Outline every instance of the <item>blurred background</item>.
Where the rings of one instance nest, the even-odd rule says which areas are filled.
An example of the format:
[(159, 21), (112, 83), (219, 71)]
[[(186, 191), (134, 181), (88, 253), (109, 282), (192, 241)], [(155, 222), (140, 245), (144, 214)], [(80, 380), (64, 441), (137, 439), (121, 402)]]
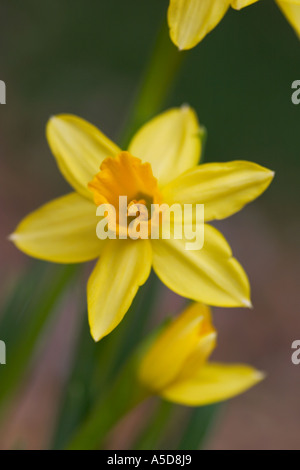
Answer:
[[(275, 180), (264, 196), (238, 214), (218, 224), (250, 277), (254, 309), (215, 309), (214, 321), (219, 331), (219, 343), (214, 357), (223, 361), (247, 362), (266, 372), (268, 377), (262, 384), (219, 408), (204, 446), (210, 449), (300, 449), (300, 367), (291, 363), (291, 343), (300, 337), (299, 281), (300, 277), (299, 214), (300, 190), (300, 107), (291, 103), (291, 83), (300, 78), (300, 44), (294, 32), (273, 1), (264, 0), (240, 12), (230, 11), (220, 25), (197, 47), (186, 54), (184, 66), (164, 108), (189, 103), (197, 111), (200, 121), (209, 130), (204, 159), (209, 162), (239, 159), (251, 160), (276, 171)], [(74, 113), (92, 122), (116, 142), (125, 124), (158, 30), (166, 19), (168, 0), (110, 0), (63, 0), (25, 1), (1, 0), (0, 59), (0, 77), (7, 85), (7, 104), (0, 106), (0, 258), (0, 302), (3, 312), (10, 312), (10, 326), (0, 327), (0, 338), (14, 345), (14, 360), (29, 350), (17, 348), (26, 332), (27, 316), (32, 314), (31, 302), (37, 298), (40, 284), (47, 285), (47, 276), (64, 277), (63, 268), (32, 260), (17, 250), (7, 239), (22, 217), (45, 202), (70, 190), (58, 171), (45, 139), (45, 125), (51, 114)], [(1, 411), (0, 448), (46, 449), (57, 423), (72, 371), (90, 366), (80, 364), (80, 358), (74, 358), (75, 342), (83, 334), (87, 348), (95, 347), (86, 327), (84, 281), (81, 290), (74, 287), (56, 308), (57, 314), (47, 325), (24, 371), (22, 385)], [(111, 435), (108, 448), (128, 448), (139, 431), (139, 424), (151, 411), (153, 404), (148, 403), (125, 420)], [(148, 328), (159, 322), (166, 314), (178, 311), (183, 301), (162, 287), (155, 306), (156, 316)], [(5, 386), (10, 366), (10, 349), (7, 350), (7, 366), (0, 366), (0, 389)], [(168, 443), (168, 448), (177, 447), (176, 433)], [(78, 383), (71, 393), (83, 393)], [(37, 316), (36, 329), (43, 320)], [(180, 410), (175, 427), (181, 423)]]

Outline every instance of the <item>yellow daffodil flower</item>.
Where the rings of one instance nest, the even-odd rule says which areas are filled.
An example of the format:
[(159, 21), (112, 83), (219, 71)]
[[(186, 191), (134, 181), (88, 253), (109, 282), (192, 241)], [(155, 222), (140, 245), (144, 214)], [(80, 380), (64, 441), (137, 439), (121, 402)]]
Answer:
[(201, 203), (205, 204), (205, 222), (224, 218), (240, 210), (245, 205), (260, 195), (269, 185), (273, 177), (273, 172), (253, 163), (242, 161), (197, 165), (201, 151), (200, 127), (195, 112), (190, 108), (185, 106), (165, 112), (144, 125), (132, 139), (128, 152), (124, 152), (95, 127), (82, 119), (71, 115), (62, 115), (51, 118), (47, 126), (47, 138), (60, 170), (75, 191), (48, 203), (26, 217), (19, 225), (10, 238), (20, 250), (34, 257), (58, 263), (77, 263), (99, 258), (89, 280), (87, 289), (89, 322), (93, 339), (99, 340), (113, 330), (122, 320), (139, 288), (147, 280), (152, 266), (160, 279), (171, 289), (183, 297), (217, 306), (250, 306), (250, 291), (248, 279), (240, 264), (232, 256), (231, 250), (223, 236), (212, 226), (205, 224), (205, 246), (199, 251), (185, 251), (185, 240), (159, 239), (114, 239), (100, 240), (96, 235), (96, 205), (107, 202), (117, 208), (119, 195), (128, 197), (128, 207), (142, 199), (170, 204)]
[(152, 394), (159, 395), (169, 401), (189, 406), (202, 406), (229, 399), (249, 389), (263, 379), (263, 374), (250, 366), (238, 364), (223, 364), (211, 362), (207, 362), (216, 345), (216, 332), (212, 324), (210, 309), (205, 305), (197, 303), (190, 306), (167, 326), (154, 341), (142, 359), (138, 369), (138, 380)]
[[(173, 42), (178, 46), (180, 50), (191, 49), (196, 45), (211, 31), (215, 28), (222, 19), (230, 7), (239, 10), (258, 1), (259, 0), (170, 0), (168, 12), (168, 20), (170, 31), (170, 35)], [(300, 38), (300, 0), (275, 0), (277, 4), (292, 26)]]

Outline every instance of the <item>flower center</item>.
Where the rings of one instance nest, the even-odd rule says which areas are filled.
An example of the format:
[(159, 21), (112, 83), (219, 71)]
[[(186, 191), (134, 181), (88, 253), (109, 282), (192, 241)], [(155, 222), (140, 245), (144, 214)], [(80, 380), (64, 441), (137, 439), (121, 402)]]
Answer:
[[(133, 156), (128, 152), (122, 152), (114, 158), (109, 157), (104, 160), (100, 167), (100, 171), (87, 186), (93, 191), (95, 204), (99, 206), (103, 204), (109, 204), (115, 207), (116, 213), (117, 233), (128, 229), (129, 223), (137, 217), (139, 217), (139, 221), (150, 222), (151, 216), (151, 204), (161, 204), (162, 200), (158, 187), (157, 180), (153, 175), (150, 163), (144, 163), (139, 159)], [(127, 224), (125, 228), (119, 216), (121, 195), (127, 197)]]

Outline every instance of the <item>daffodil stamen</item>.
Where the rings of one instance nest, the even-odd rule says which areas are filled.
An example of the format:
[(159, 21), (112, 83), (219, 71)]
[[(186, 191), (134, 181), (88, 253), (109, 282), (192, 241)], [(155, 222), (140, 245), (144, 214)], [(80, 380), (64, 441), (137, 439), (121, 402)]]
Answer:
[[(88, 185), (89, 189), (93, 192), (95, 205), (99, 206), (103, 204), (110, 204), (115, 208), (116, 214), (116, 229), (117, 235), (124, 235), (129, 229), (129, 224), (138, 216), (140, 221), (148, 223), (151, 218), (151, 204), (161, 204), (162, 198), (158, 186), (157, 180), (153, 175), (152, 169), (150, 163), (144, 163), (139, 159), (124, 151), (120, 153), (114, 158), (109, 157), (103, 161), (100, 167), (100, 171)], [(122, 196), (126, 198), (127, 204), (127, 211), (128, 217), (122, 221), (120, 215), (121, 214), (120, 201)]]

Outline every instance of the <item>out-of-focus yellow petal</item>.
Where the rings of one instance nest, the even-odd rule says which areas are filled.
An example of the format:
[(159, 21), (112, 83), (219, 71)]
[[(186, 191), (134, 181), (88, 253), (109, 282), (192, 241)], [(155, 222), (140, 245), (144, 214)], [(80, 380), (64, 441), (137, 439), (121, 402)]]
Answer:
[(197, 44), (220, 22), (230, 6), (230, 0), (170, 0), (170, 4), (168, 12), (168, 22), (170, 30), (170, 35), (173, 42), (178, 46), (180, 50), (192, 48)]
[(231, 5), (233, 9), (239, 10), (252, 4), (257, 2), (259, 0), (231, 0)]
[(178, 374), (189, 356), (197, 347), (202, 336), (202, 324), (208, 322), (208, 307), (197, 304), (191, 304), (184, 312), (171, 322), (154, 342), (143, 359), (139, 371), (139, 380), (150, 389), (157, 391), (161, 389), (173, 380)]
[(137, 292), (138, 288), (146, 282), (151, 270), (152, 254), (151, 245), (148, 240), (141, 240), (133, 241), (128, 239), (126, 240), (110, 240), (106, 243), (104, 251), (92, 273), (88, 282), (87, 294), (88, 300), (88, 311), (91, 334), (96, 342), (108, 334), (120, 323), (130, 306)]
[(207, 361), (209, 357), (212, 353), (216, 346), (216, 342), (217, 334), (213, 327), (211, 332), (207, 332), (201, 336), (197, 346), (194, 350), (192, 354), (188, 357), (186, 362), (185, 362), (180, 374), (178, 375), (177, 379), (180, 380), (188, 378), (203, 364)]
[(210, 163), (201, 165), (193, 169), (189, 170), (162, 189), (163, 199), (170, 204), (176, 203), (185, 204), (204, 204), (204, 217), (206, 221), (225, 218), (240, 210), (247, 204), (264, 192), (271, 182), (274, 176), (273, 172), (259, 165), (245, 161), (235, 161), (226, 163)]
[(166, 399), (173, 402), (189, 406), (199, 406), (211, 404), (217, 402), (226, 400), (244, 392), (261, 381), (264, 377), (262, 373), (249, 366), (243, 365), (226, 365), (214, 363), (208, 363), (195, 372), (194, 376), (181, 381), (177, 381), (162, 391), (161, 395)]
[(212, 322), (211, 311), (209, 307), (201, 303), (196, 302), (191, 304), (186, 310), (190, 312), (190, 316), (193, 313), (204, 319), (201, 323), (201, 328), (197, 345), (193, 350), (184, 363), (179, 374), (177, 375), (176, 380), (181, 380), (194, 374), (196, 369), (197, 371), (201, 365), (205, 363), (215, 348), (216, 346), (216, 340), (217, 334)]
[(31, 256), (48, 261), (59, 263), (75, 263), (82, 262), (97, 258), (101, 253), (103, 246), (103, 242), (97, 238), (96, 231), (97, 220), (96, 213), (96, 207), (92, 202), (76, 193), (71, 193), (46, 204), (24, 218), (10, 238), (20, 250)]
[(276, 0), (279, 7), (282, 11), (294, 29), (300, 39), (300, 1), (298, 0)]
[(153, 267), (159, 278), (172, 290), (184, 297), (210, 305), (227, 307), (242, 306), (250, 307), (250, 288), (247, 276), (243, 269), (236, 259), (232, 257), (231, 249), (222, 234), (213, 227), (205, 224), (204, 235), (204, 245), (202, 249), (197, 251), (187, 251), (185, 244), (188, 240), (184, 238), (180, 240), (152, 240), (153, 252)]
[(81, 118), (71, 115), (59, 115), (51, 118), (48, 123), (46, 131), (48, 142), (57, 162), (60, 171), (73, 188), (82, 195), (91, 199), (93, 196), (87, 185), (93, 178), (98, 173), (101, 162), (107, 157), (114, 156), (121, 151), (117, 145), (116, 145), (94, 126)]
[(212, 316), (210, 307), (202, 303), (196, 302), (192, 302), (187, 306), (178, 319), (182, 317), (183, 318), (190, 319), (194, 318), (199, 317), (203, 318), (203, 321), (201, 323), (201, 334), (209, 332), (214, 331), (214, 329), (212, 325)]
[(158, 179), (160, 185), (165, 184), (175, 178), (181, 173), (194, 166), (199, 162), (201, 151), (201, 130), (195, 113), (189, 106), (182, 106), (181, 108), (171, 109), (161, 114), (150, 121), (141, 128), (133, 138), (129, 146), (129, 151), (132, 155), (141, 159), (142, 161), (151, 163), (154, 176)]

